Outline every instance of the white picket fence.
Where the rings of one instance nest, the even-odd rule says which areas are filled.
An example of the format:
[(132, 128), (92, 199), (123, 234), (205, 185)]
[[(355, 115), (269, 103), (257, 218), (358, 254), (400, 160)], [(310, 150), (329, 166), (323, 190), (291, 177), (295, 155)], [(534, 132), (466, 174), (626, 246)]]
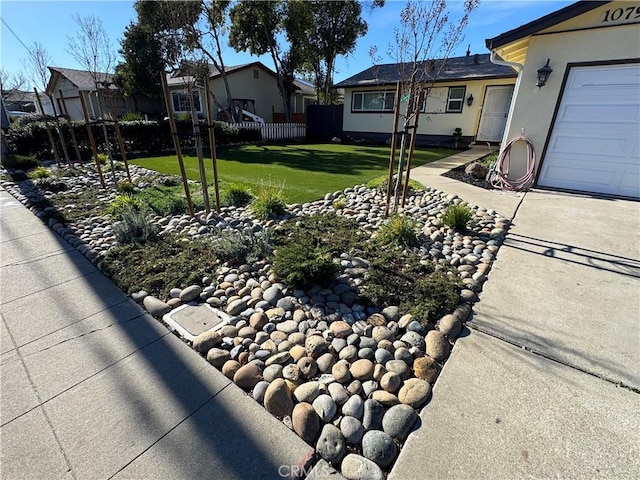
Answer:
[(262, 124), (254, 122), (243, 122), (235, 124), (236, 127), (261, 131), (262, 139), (265, 140), (283, 140), (304, 138), (306, 135), (306, 124), (296, 123), (272, 123)]

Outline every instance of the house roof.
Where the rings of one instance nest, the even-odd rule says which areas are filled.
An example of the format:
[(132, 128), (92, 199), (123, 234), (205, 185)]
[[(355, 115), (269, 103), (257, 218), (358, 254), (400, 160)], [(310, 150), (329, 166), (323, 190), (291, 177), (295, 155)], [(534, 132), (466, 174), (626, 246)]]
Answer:
[(488, 49), (493, 50), (521, 39), (532, 35), (579, 15), (599, 7), (611, 1), (607, 0), (605, 1), (579, 1), (519, 27), (501, 34), (493, 38), (486, 39), (485, 42)]
[[(81, 91), (94, 91), (95, 87), (92, 74), (88, 71), (57, 67), (48, 67), (52, 75), (46, 90), (49, 91), (53, 80), (56, 75), (64, 77), (74, 85)], [(97, 72), (98, 77), (103, 79), (109, 82), (113, 82), (113, 75), (109, 73)]]
[(8, 103), (20, 103), (18, 102), (32, 103), (36, 101), (36, 97), (34, 91), (29, 91), (19, 90), (13, 89), (7, 95), (5, 91), (5, 101)]
[[(453, 57), (445, 60), (439, 59), (422, 63), (420, 69), (429, 68), (424, 76), (425, 81), (433, 81), (434, 72), (439, 72), (435, 80), (442, 82), (462, 80), (473, 80), (487, 78), (494, 78), (517, 77), (516, 72), (511, 68), (491, 63), (489, 54), (478, 54), (459, 57)], [(395, 63), (389, 64), (375, 65), (353, 76), (334, 85), (333, 88), (343, 88), (394, 84), (399, 81), (406, 81), (409, 77), (403, 71), (409, 72), (409, 63)]]

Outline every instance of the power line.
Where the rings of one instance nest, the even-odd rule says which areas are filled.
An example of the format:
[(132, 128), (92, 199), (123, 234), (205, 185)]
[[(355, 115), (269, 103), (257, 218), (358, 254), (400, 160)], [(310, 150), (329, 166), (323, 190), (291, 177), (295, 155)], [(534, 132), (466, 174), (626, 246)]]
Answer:
[(27, 51), (29, 55), (33, 56), (33, 54), (30, 48), (26, 46), (26, 45), (19, 37), (3, 18), (0, 17), (0, 19), (2, 22), (18, 41)]

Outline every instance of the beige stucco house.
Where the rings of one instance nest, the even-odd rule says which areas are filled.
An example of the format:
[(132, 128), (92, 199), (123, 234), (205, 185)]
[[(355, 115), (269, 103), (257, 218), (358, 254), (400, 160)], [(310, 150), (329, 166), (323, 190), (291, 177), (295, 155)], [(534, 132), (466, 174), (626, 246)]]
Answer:
[[(282, 120), (284, 110), (281, 97), (278, 89), (277, 76), (273, 71), (260, 62), (233, 66), (227, 66), (225, 70), (229, 83), (231, 94), (237, 106), (263, 119), (267, 123)], [(186, 86), (191, 80), (177, 72), (167, 76), (167, 82), (172, 95), (173, 108), (176, 114), (191, 112)], [(300, 121), (304, 124), (304, 116), (307, 106), (314, 101), (314, 89), (301, 82), (295, 82), (298, 89), (292, 96), (291, 101), (293, 121)], [(226, 105), (226, 93), (221, 73), (212, 65), (209, 65), (211, 91), (221, 105)], [(204, 113), (206, 106), (204, 102), (204, 89), (195, 88), (194, 93), (194, 99), (197, 113)]]
[[(442, 69), (437, 60), (434, 70), (439, 72), (435, 80), (427, 76), (428, 95), (422, 106), (419, 123), (417, 142), (421, 144), (437, 144), (451, 146), (453, 130), (461, 128), (464, 141), (501, 142), (517, 75), (513, 68), (491, 63), (489, 54), (469, 55), (447, 59)], [(343, 133), (356, 138), (364, 138), (376, 141), (389, 140), (393, 127), (395, 91), (397, 81), (406, 81), (401, 64), (385, 64), (373, 66), (333, 86), (344, 90)], [(402, 100), (400, 107), (403, 113), (406, 108), (406, 100)]]
[[(518, 74), (504, 137), (503, 145), (522, 134), (530, 139), (536, 151), (535, 184), (540, 187), (640, 198), (640, 1), (585, 1), (576, 3), (510, 31), (485, 41), (496, 62), (507, 61)], [(525, 149), (519, 148), (511, 153), (511, 165), (515, 175), (521, 174), (525, 164)], [(538, 73), (547, 63), (552, 70), (544, 85), (539, 85)]]

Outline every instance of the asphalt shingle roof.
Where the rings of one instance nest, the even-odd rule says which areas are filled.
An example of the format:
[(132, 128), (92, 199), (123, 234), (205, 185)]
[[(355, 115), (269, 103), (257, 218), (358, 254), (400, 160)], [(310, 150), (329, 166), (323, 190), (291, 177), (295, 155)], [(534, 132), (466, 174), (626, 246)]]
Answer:
[[(517, 77), (516, 73), (512, 68), (494, 64), (490, 60), (490, 54), (479, 54), (460, 57), (449, 58), (441, 69), (442, 60), (435, 60), (432, 68), (423, 75), (424, 81), (433, 81), (433, 72), (440, 71), (437, 77), (437, 82), (444, 81), (466, 80), (486, 78)], [(356, 87), (394, 84), (398, 81), (407, 81), (410, 64), (389, 64), (375, 65), (357, 74), (334, 85), (334, 88)], [(422, 62), (422, 68), (429, 66), (433, 62)]]
[[(51, 72), (57, 72), (66, 78), (80, 90), (87, 90), (91, 91), (95, 90), (94, 82), (90, 72), (86, 71), (66, 68), (54, 67), (48, 67)], [(109, 82), (113, 82), (113, 74), (98, 72), (97, 75), (100, 80), (105, 80)]]

